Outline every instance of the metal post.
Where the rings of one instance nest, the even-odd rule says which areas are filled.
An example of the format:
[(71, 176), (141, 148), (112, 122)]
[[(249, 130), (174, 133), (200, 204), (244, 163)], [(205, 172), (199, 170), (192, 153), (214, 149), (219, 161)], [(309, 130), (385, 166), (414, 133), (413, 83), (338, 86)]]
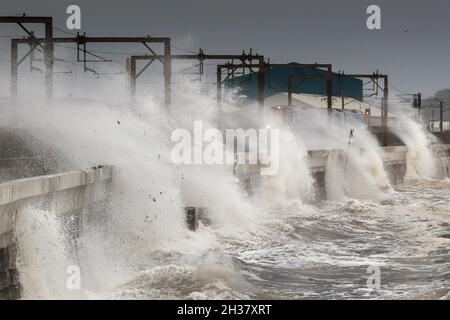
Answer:
[(264, 99), (265, 79), (265, 70), (266, 66), (263, 58), (260, 58), (259, 61), (258, 83), (258, 100), (260, 111), (264, 110), (263, 109), (264, 103)]
[(293, 80), (291, 76), (288, 76), (288, 106), (292, 106), (292, 92), (293, 94), (292, 82)]
[(130, 95), (133, 103), (134, 101), (135, 103), (136, 87), (136, 58), (135, 60), (132, 56), (130, 59)]
[[(298, 67), (321, 68), (326, 68), (327, 70), (326, 88), (327, 94), (327, 109), (330, 113), (332, 106), (332, 65), (328, 64), (296, 64), (290, 63), (292, 64), (276, 64), (273, 66), (280, 67)], [(292, 95), (294, 90), (293, 81), (294, 77), (299, 77), (303, 78), (305, 75), (301, 73), (294, 74), (288, 74), (288, 105), (292, 105)]]
[[(87, 43), (144, 43), (144, 45), (150, 43), (164, 43), (167, 49), (166, 52), (170, 55), (170, 38), (139, 37), (87, 37), (85, 33), (82, 37), (78, 33), (76, 37), (62, 38), (52, 38), (52, 27), (46, 27), (46, 38), (33, 38), (32, 41), (38, 44), (44, 43), (44, 49), (46, 69), (46, 81), (49, 85), (47, 87), (47, 93), (50, 93), (52, 88), (53, 62), (54, 58), (53, 45), (55, 43), (73, 43), (77, 44), (77, 61), (85, 63), (84, 64), (85, 71), (92, 71), (87, 66), (87, 54), (97, 56), (86, 51), (86, 47)], [(0, 17), (0, 23), (4, 22), (45, 23), (47, 25), (51, 23), (51, 18), (37, 18), (33, 19), (28, 17), (14, 17), (5, 19), (5, 18)], [(166, 83), (170, 84), (171, 66), (170, 59), (167, 59), (166, 78)], [(29, 44), (30, 40), (25, 38), (21, 38), (17, 39), (13, 39), (10, 41), (17, 41), (18, 44)], [(163, 55), (158, 57), (159, 61), (163, 62), (165, 56)], [(170, 101), (170, 86), (169, 88), (169, 103)], [(83, 51), (83, 56), (79, 53)]]
[[(244, 62), (238, 67), (245, 68), (260, 68), (261, 71), (258, 75), (259, 104), (262, 106), (264, 102), (264, 95), (265, 75), (264, 70), (265, 68), (264, 57), (257, 55), (210, 55), (204, 54), (201, 49), (199, 54), (181, 55), (171, 55), (170, 52), (170, 40), (165, 43), (165, 55), (135, 55), (131, 56), (131, 68), (135, 75), (136, 73), (136, 60), (154, 60), (156, 59), (162, 61), (164, 70), (165, 77), (166, 101), (170, 105), (170, 96), (171, 92), (170, 89), (171, 65), (171, 61), (176, 60), (198, 60), (201, 64), (205, 60), (219, 60), (238, 59)], [(135, 95), (136, 76), (131, 78), (132, 84), (132, 91), (131, 95)], [(258, 60), (259, 64), (252, 65), (252, 60)], [(245, 62), (249, 60), (249, 64)], [(138, 76), (142, 71), (137, 74)]]
[(87, 72), (87, 45), (85, 41), (83, 44), (83, 64), (84, 72)]
[(217, 103), (218, 109), (220, 109), (222, 97), (222, 93), (221, 86), (222, 79), (221, 68), (219, 64), (217, 67), (217, 82), (216, 80), (217, 86)]
[[(170, 39), (169, 39), (165, 41), (164, 42), (164, 57), (163, 70), (164, 76), (165, 104), (168, 108), (171, 104), (171, 56), (170, 58), (171, 52)], [(135, 85), (135, 78), (134, 80), (134, 87)]]
[(31, 34), (29, 39), (30, 39), (29, 45), (30, 53), (30, 58), (29, 62), (30, 68), (30, 72), (34, 71), (33, 70), (33, 63), (35, 55), (34, 54), (35, 45), (34, 42), (34, 32), (30, 32), (30, 34)]
[(222, 91), (221, 87), (222, 83), (222, 77), (221, 68), (218, 64), (217, 69), (217, 77), (216, 81), (217, 91), (217, 114), (218, 118), (217, 122), (219, 130), (220, 129), (222, 129), (221, 123), (222, 123), (221, 103), (222, 101)]
[(126, 58), (126, 70), (127, 80), (129, 81), (130, 76), (131, 60), (130, 58)]
[(11, 41), (11, 96), (13, 100), (17, 98), (18, 78), (18, 43), (15, 41)]
[(442, 134), (443, 130), (443, 101), (440, 101), (440, 126), (439, 124), (440, 128), (440, 131)]
[(332, 106), (332, 68), (330, 65), (327, 69), (328, 73), (327, 78), (327, 107), (329, 112), (331, 112)]
[(421, 108), (422, 104), (421, 93), (418, 93), (417, 98), (418, 115), (418, 123), (421, 124)]
[(387, 140), (388, 120), (388, 109), (389, 111), (388, 104), (389, 95), (388, 82), (388, 77), (387, 74), (384, 78), (383, 98), (382, 109), (382, 121), (383, 141), (383, 145), (386, 146), (387, 144)]
[(128, 93), (131, 100), (131, 60), (130, 58), (126, 58), (126, 81), (128, 88)]
[[(28, 23), (32, 23), (45, 24), (44, 54), (45, 68), (46, 85), (46, 89), (47, 97), (51, 98), (53, 93), (53, 61), (54, 57), (53, 48), (53, 30), (52, 17), (31, 17), (25, 15), (21, 16), (6, 16), (0, 17), (0, 23), (17, 23), (28, 35), (33, 36), (22, 24)], [(12, 77), (11, 81), (14, 82), (17, 78), (17, 65), (13, 62), (13, 58), (11, 68)], [(13, 97), (17, 94), (17, 82), (11, 85)], [(28, 39), (22, 39), (27, 43)], [(12, 52), (11, 55), (16, 54)], [(15, 60), (17, 63), (17, 58)], [(17, 52), (17, 49), (14, 50)]]
[(53, 29), (51, 21), (50, 23), (45, 23), (45, 33), (44, 50), (45, 70), (46, 88), (46, 92), (47, 98), (53, 98), (53, 66), (54, 62), (53, 41)]

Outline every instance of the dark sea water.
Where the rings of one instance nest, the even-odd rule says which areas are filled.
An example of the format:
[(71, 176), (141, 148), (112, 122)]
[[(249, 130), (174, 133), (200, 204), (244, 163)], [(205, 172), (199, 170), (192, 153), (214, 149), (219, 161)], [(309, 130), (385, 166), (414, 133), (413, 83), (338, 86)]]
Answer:
[[(373, 201), (350, 200), (335, 202), (328, 201), (315, 206), (296, 203), (270, 215), (259, 229), (246, 237), (222, 236), (216, 245), (200, 255), (161, 254), (159, 266), (140, 270), (136, 276), (113, 294), (113, 298), (183, 298), (206, 299), (382, 299), (450, 299), (450, 180), (408, 180), (406, 184), (395, 188), (381, 200)], [(379, 277), (375, 278), (368, 282), (368, 278), (379, 272)]]

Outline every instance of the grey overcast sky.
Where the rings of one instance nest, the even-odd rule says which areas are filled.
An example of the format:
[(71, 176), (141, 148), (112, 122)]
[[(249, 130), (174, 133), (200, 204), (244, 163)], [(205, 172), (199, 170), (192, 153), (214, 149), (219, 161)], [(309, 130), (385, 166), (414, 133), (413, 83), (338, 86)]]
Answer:
[[(0, 4), (0, 15), (13, 15), (25, 12), (29, 15), (49, 15), (54, 17), (56, 27), (65, 29), (66, 9), (69, 4), (78, 4), (82, 11), (82, 30), (90, 35), (146, 35), (171, 37), (175, 46), (196, 51), (200, 47), (209, 53), (225, 52), (232, 53), (251, 48), (277, 62), (287, 62), (294, 61), (308, 63), (313, 62), (332, 63), (335, 69), (349, 72), (371, 72), (378, 69), (390, 75), (392, 84), (403, 92), (422, 92), (429, 96), (439, 89), (450, 87), (450, 0), (429, 0), (425, 1), (395, 0), (384, 1), (372, 0), (281, 0), (274, 1), (260, 0), (123, 0), (79, 0), (75, 1), (59, 0), (2, 0)], [(382, 29), (378, 31), (368, 30), (366, 26), (366, 8), (372, 4), (380, 5), (382, 12)], [(0, 36), (13, 34), (22, 35), (21, 30), (15, 26), (0, 25)], [(5, 55), (9, 47), (8, 38), (0, 38), (0, 55)], [(54, 35), (65, 36), (57, 31)]]

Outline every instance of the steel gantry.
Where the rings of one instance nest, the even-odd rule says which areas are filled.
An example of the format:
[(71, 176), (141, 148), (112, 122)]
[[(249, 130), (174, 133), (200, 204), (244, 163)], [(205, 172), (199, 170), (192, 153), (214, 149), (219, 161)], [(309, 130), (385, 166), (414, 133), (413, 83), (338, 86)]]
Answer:
[[(85, 35), (77, 35), (76, 37), (58, 38), (53, 38), (51, 43), (73, 43), (77, 44), (77, 61), (84, 63), (84, 71), (94, 71), (86, 66), (87, 63), (92, 61), (87, 59), (87, 55), (94, 56), (104, 62), (110, 61), (88, 51), (87, 48), (87, 44), (92, 43), (142, 43), (148, 50), (152, 56), (157, 56), (157, 54), (149, 45), (153, 43), (160, 43), (164, 45), (164, 57), (169, 56), (170, 54), (170, 38), (166, 37), (152, 37), (148, 36), (144, 37), (89, 37)], [(24, 61), (27, 56), (31, 54), (35, 48), (45, 42), (46, 40), (42, 38), (35, 38), (32, 33), (28, 38), (15, 39), (11, 39), (11, 75), (12, 89), (14, 87), (13, 96), (17, 96), (17, 91), (18, 73), (17, 75), (18, 66)], [(22, 58), (18, 60), (18, 44), (26, 44), (30, 45), (30, 51)], [(164, 64), (164, 74), (167, 75), (168, 81), (165, 86), (169, 86), (170, 82), (170, 63), (166, 60)], [(83, 57), (79, 56), (81, 51)], [(98, 60), (93, 61), (98, 62)]]
[[(264, 62), (263, 64), (253, 64), (249, 65), (228, 63), (226, 64), (217, 66), (217, 96), (218, 104), (221, 100), (221, 85), (236, 72), (237, 69), (247, 68), (249, 67), (254, 68), (258, 68), (258, 76), (263, 73), (262, 79), (258, 77), (258, 100), (263, 102), (259, 104), (264, 105), (264, 97), (265, 75), (270, 69), (271, 67), (286, 68), (304, 67), (305, 68), (310, 67), (323, 68), (327, 69), (327, 79), (326, 83), (327, 89), (327, 106), (329, 110), (331, 110), (332, 104), (332, 76), (332, 64), (317, 64), (319, 63), (309, 64), (292, 63), (282, 64), (276, 64), (268, 62)], [(302, 74), (290, 74), (288, 77), (288, 105), (292, 105), (292, 98), (293, 88), (292, 83), (294, 78), (302, 76)], [(222, 69), (226, 69), (228, 72), (226, 77), (222, 81)]]
[[(256, 54), (247, 54), (245, 53), (232, 55), (228, 54), (205, 54), (201, 48), (198, 54), (174, 55), (167, 56), (155, 55), (136, 55), (132, 56), (127, 60), (130, 83), (130, 94), (134, 99), (136, 92), (136, 80), (153, 61), (158, 60), (170, 66), (173, 60), (196, 60), (202, 63), (204, 60), (240, 60), (242, 67), (252, 70), (255, 66), (260, 68), (263, 72), (260, 72), (258, 76), (259, 99), (258, 100), (261, 107), (264, 103), (264, 60), (264, 56)], [(165, 85), (165, 93), (166, 101), (170, 101), (171, 92), (170, 83), (170, 76), (164, 72), (165, 83), (169, 85)], [(144, 60), (148, 61), (146, 65), (137, 73), (137, 61)], [(258, 64), (253, 64), (253, 61), (258, 61)], [(221, 81), (218, 82), (220, 85)]]
[[(307, 68), (323, 68), (327, 70), (326, 91), (327, 89), (327, 109), (330, 111), (332, 108), (333, 85), (332, 84), (333, 79), (332, 68), (332, 64), (320, 64), (317, 63), (313, 64), (287, 64), (286, 66), (302, 67)], [(306, 75), (299, 73), (295, 74), (288, 74), (288, 105), (291, 106), (292, 104), (292, 95), (294, 90), (293, 85), (293, 80), (297, 78), (302, 78)], [(284, 66), (286, 65), (281, 65)]]
[[(33, 17), (22, 15), (24, 16), (12, 16), (0, 17), (0, 23), (17, 23), (30, 37), (32, 34), (23, 24), (45, 24), (45, 38), (42, 39), (44, 53), (45, 73), (46, 93), (49, 98), (53, 97), (53, 65), (54, 61), (53, 42), (53, 22), (52, 17)], [(17, 55), (17, 46), (11, 42), (11, 76), (12, 80), (11, 85), (11, 91), (13, 99), (17, 96), (17, 70), (18, 66)], [(14, 78), (16, 81), (13, 81)]]
[[(383, 137), (382, 140), (383, 145), (387, 145), (388, 118), (388, 114), (389, 106), (388, 107), (389, 92), (388, 75), (384, 74), (377, 73), (367, 74), (346, 74), (343, 72), (338, 75), (345, 77), (351, 77), (363, 79), (368, 79), (373, 82), (376, 87), (383, 91), (382, 105), (381, 112), (381, 124)], [(380, 86), (378, 82), (379, 78), (383, 80), (383, 87)]]

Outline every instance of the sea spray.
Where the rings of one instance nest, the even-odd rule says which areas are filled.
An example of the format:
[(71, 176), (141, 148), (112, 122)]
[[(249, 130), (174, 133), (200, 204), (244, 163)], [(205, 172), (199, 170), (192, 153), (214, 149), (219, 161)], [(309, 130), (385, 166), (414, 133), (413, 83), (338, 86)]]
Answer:
[(260, 178), (261, 185), (258, 189), (258, 195), (260, 200), (268, 208), (278, 208), (287, 206), (297, 201), (301, 201), (310, 200), (312, 196), (312, 179), (310, 171), (307, 164), (307, 151), (304, 145), (302, 137), (295, 132), (285, 123), (268, 106), (262, 113), (257, 105), (252, 105), (239, 110), (230, 108), (230, 112), (224, 115), (224, 121), (226, 124), (227, 128), (240, 128), (244, 130), (260, 129), (269, 132), (277, 130), (277, 140), (270, 143), (277, 143), (270, 146), (266, 153), (260, 153), (261, 158), (260, 165), (265, 166), (266, 158), (269, 159), (276, 153), (278, 165), (274, 167), (273, 160), (269, 161), (271, 168), (276, 167), (277, 170), (268, 175), (262, 174)]
[(395, 132), (406, 145), (408, 147), (407, 158), (407, 177), (412, 178), (433, 178), (435, 175), (435, 165), (432, 152), (429, 148), (429, 140), (422, 127), (416, 122), (407, 118), (403, 118), (400, 126), (395, 128)]
[[(330, 122), (326, 130), (313, 137), (315, 148), (321, 147), (331, 151), (327, 160), (325, 180), (326, 184), (327, 194), (331, 200), (342, 200), (346, 198), (369, 199), (374, 199), (383, 197), (385, 192), (390, 190), (390, 183), (385, 170), (381, 156), (378, 142), (374, 136), (364, 127), (359, 122), (348, 120), (346, 127), (341, 127), (337, 122)], [(315, 123), (319, 129), (325, 126), (323, 123)], [(307, 132), (304, 136), (311, 137), (313, 133)], [(310, 119), (310, 126), (314, 124), (314, 119)], [(353, 132), (352, 137), (349, 132)]]
[(262, 184), (262, 191), (263, 199), (269, 203), (271, 208), (280, 208), (288, 206), (294, 202), (299, 201), (307, 201), (311, 199), (312, 195), (312, 177), (307, 164), (307, 152), (301, 141), (300, 137), (294, 135), (292, 131), (286, 128), (280, 128), (279, 153), (279, 170), (274, 176), (265, 176), (261, 178)]
[(345, 178), (346, 171), (345, 169), (347, 165), (346, 157), (343, 153), (336, 150), (330, 150), (329, 154), (327, 159), (325, 179), (326, 191), (327, 199), (333, 201), (341, 200), (346, 199), (346, 193), (348, 182)]
[[(276, 210), (269, 215), (253, 214), (256, 206), (237, 188), (231, 172), (224, 168), (217, 179), (218, 172), (213, 168), (192, 174), (196, 180), (190, 184), (197, 187), (208, 206), (219, 195), (219, 206), (211, 211), (218, 218), (213, 226), (201, 226), (196, 234), (185, 230), (182, 207), (194, 198), (182, 192), (183, 176), (166, 157), (170, 147), (168, 138), (172, 129), (193, 123), (182, 108), (195, 109), (197, 103), (203, 106), (196, 113), (214, 115), (215, 104), (192, 96), (187, 100), (173, 103), (172, 116), (152, 101), (152, 91), (146, 90), (151, 99), (140, 99), (134, 107), (116, 97), (117, 86), (104, 86), (99, 91), (97, 82), (88, 88), (98, 102), (61, 100), (48, 107), (29, 86), (25, 92), (34, 98), (16, 110), (2, 110), (2, 124), (11, 127), (13, 123), (30, 131), (44, 144), (55, 151), (50, 153), (60, 161), (55, 170), (75, 169), (104, 163), (114, 165), (113, 198), (104, 215), (88, 221), (81, 238), (80, 263), (93, 280), (100, 282), (97, 292), (104, 290), (115, 293), (113, 297), (138, 298), (185, 297), (194, 298), (327, 298), (361, 298), (367, 293), (361, 286), (367, 265), (384, 263), (383, 280), (388, 286), (373, 297), (405, 297), (405, 292), (412, 292), (411, 297), (428, 297), (417, 293), (437, 293), (448, 287), (448, 262), (443, 257), (441, 248), (418, 241), (418, 235), (443, 235), (448, 222), (446, 188), (440, 193), (424, 189), (422, 184), (388, 206), (377, 206), (365, 201), (353, 201), (359, 205), (336, 210), (334, 203), (329, 211), (296, 204)], [(29, 260), (42, 261), (41, 257), (50, 256), (47, 260), (72, 262), (66, 248), (64, 234), (51, 212), (31, 209), (27, 219), (42, 218), (48, 223), (39, 223), (39, 232), (29, 227), (34, 221), (19, 221), (18, 237), (25, 236), (18, 243)], [(379, 184), (384, 177), (376, 147), (363, 153), (355, 146), (344, 163), (349, 164), (357, 188)], [(64, 290), (58, 280), (60, 267), (54, 273), (48, 264), (26, 263), (20, 270), (21, 276), (35, 276), (35, 286), (39, 296), (51, 297)], [(296, 137), (309, 147), (347, 150), (348, 128), (337, 130), (323, 128), (308, 137), (301, 135)], [(302, 150), (292, 162), (293, 178), (282, 174), (282, 193), (273, 192), (272, 196), (295, 198), (299, 179), (305, 167)], [(56, 80), (57, 92), (67, 91), (67, 96), (85, 94), (86, 88), (63, 86)], [(333, 181), (344, 186), (350, 197), (354, 196), (350, 181), (346, 182), (337, 176)], [(53, 244), (55, 250), (32, 251), (26, 249), (43, 242), (43, 246)], [(429, 215), (425, 222), (417, 215), (410, 217), (411, 208), (421, 214), (428, 209)], [(409, 282), (398, 276), (398, 271), (406, 268), (411, 275)], [(252, 285), (241, 286), (242, 274)], [(239, 229), (233, 235), (233, 228), (239, 224), (248, 224)], [(35, 83), (42, 83), (42, 77), (37, 72)], [(222, 232), (215, 229), (227, 230), (225, 239), (220, 239)], [(31, 237), (46, 237), (50, 240), (40, 241)], [(437, 218), (430, 233), (429, 223)], [(430, 195), (436, 195), (430, 208)], [(116, 278), (124, 281), (123, 285), (117, 285)], [(44, 96), (44, 84), (39, 91)], [(29, 289), (25, 296), (32, 296)], [(197, 189), (192, 190), (197, 198)]]
[[(95, 166), (99, 164), (111, 164), (114, 170), (111, 190), (111, 202), (106, 205), (104, 216), (89, 220), (80, 238), (80, 262), (88, 292), (103, 292), (132, 276), (138, 266), (150, 267), (161, 263), (158, 252), (166, 252), (171, 255), (180, 253), (198, 255), (216, 242), (215, 237), (209, 230), (201, 229), (196, 235), (187, 230), (184, 219), (184, 206), (189, 205), (191, 198), (182, 194), (183, 178), (189, 178), (189, 173), (185, 174), (170, 161), (170, 132), (179, 125), (160, 105), (149, 100), (128, 110), (118, 103), (98, 102), (90, 100), (75, 101), (71, 99), (57, 100), (50, 104), (43, 100), (35, 99), (5, 109), (3, 126), (13, 131), (19, 129), (25, 130), (34, 137), (29, 146), (37, 156), (52, 154), (56, 159), (55, 171)], [(244, 235), (241, 226), (251, 232), (257, 223), (258, 210), (248, 202), (240, 191), (232, 170), (225, 168), (215, 171), (207, 166), (194, 175), (193, 185), (204, 200), (216, 224), (212, 226), (218, 233), (230, 236)], [(45, 265), (38, 265), (42, 273), (52, 274)], [(43, 288), (54, 280), (41, 277)], [(46, 295), (51, 295), (58, 291), (50, 286)], [(21, 271), (24, 275), (28, 274), (27, 263)], [(13, 118), (21, 120), (12, 124), (8, 120)], [(41, 152), (43, 145), (52, 152)], [(211, 108), (211, 103), (203, 102), (205, 108)], [(55, 252), (56, 261), (60, 254)], [(191, 108), (199, 107), (193, 104)]]
[(15, 237), (17, 240), (17, 266), (19, 273), (19, 279), (21, 286), (21, 295), (23, 299), (70, 299), (83, 297), (78, 290), (70, 291), (66, 285), (68, 276), (67, 271), (68, 267), (76, 264), (76, 257), (71, 255), (70, 244), (64, 234), (62, 225), (55, 213), (47, 210), (40, 209), (36, 206), (27, 206), (18, 211), (16, 219)]
[[(186, 247), (188, 241), (182, 239), (189, 234), (184, 224), (183, 207), (179, 195), (179, 183), (174, 170), (169, 161), (165, 126), (167, 122), (162, 116), (158, 118), (158, 112), (152, 113), (153, 122), (140, 119), (128, 113), (118, 111), (111, 107), (99, 104), (82, 104), (66, 101), (64, 105), (49, 105), (36, 101), (31, 105), (17, 105), (12, 112), (20, 117), (21, 122), (15, 124), (11, 130), (20, 127), (33, 135), (35, 139), (46, 143), (49, 148), (53, 149), (55, 155), (60, 155), (61, 168), (79, 169), (104, 164), (112, 165), (114, 172), (111, 201), (105, 209), (108, 213), (105, 221), (99, 222), (96, 228), (85, 228), (86, 232), (92, 232), (82, 236), (85, 257), (89, 253), (89, 272), (100, 276), (97, 281), (107, 283), (113, 280), (100, 278), (111, 273), (118, 273), (141, 263), (151, 263), (151, 251), (155, 250)], [(101, 260), (96, 263), (97, 256), (104, 250), (108, 250), (106, 262)], [(35, 155), (39, 156), (38, 149)]]

